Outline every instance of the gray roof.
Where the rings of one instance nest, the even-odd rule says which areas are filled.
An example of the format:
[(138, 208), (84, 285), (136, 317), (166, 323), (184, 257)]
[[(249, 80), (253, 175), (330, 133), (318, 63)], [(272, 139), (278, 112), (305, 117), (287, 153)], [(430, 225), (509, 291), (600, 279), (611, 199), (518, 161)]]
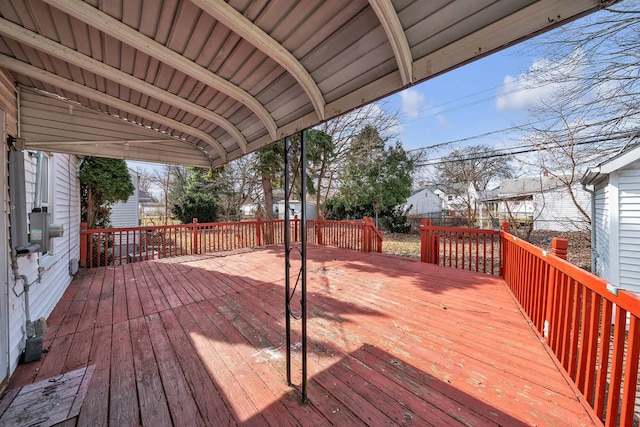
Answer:
[(512, 179), (504, 179), (497, 188), (485, 192), (482, 199), (486, 201), (495, 200), (500, 200), (525, 196), (547, 191), (563, 186), (563, 181), (553, 176), (540, 176), (536, 177), (524, 177)]

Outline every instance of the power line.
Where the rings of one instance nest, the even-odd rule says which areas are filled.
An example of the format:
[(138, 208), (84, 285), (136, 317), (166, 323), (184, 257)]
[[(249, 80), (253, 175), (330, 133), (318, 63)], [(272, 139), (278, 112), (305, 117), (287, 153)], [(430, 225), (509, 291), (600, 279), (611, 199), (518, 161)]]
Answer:
[[(406, 150), (408, 152), (413, 152), (422, 151), (439, 148), (458, 143), (467, 142), (476, 139), (505, 132), (530, 128), (533, 125), (539, 124), (548, 121), (548, 119), (543, 119), (533, 122), (527, 122), (526, 124), (516, 125), (511, 127), (499, 129), (480, 134), (454, 140), (447, 141), (423, 147)], [(629, 118), (638, 114), (636, 112), (632, 114), (626, 114), (621, 116), (613, 117), (603, 121), (591, 123), (584, 125), (582, 130), (591, 127), (602, 125), (616, 120)]]
[[(417, 163), (416, 167), (423, 167), (446, 163), (470, 161), (474, 160), (496, 158), (528, 153), (539, 151), (547, 149), (550, 144), (557, 144), (559, 148), (562, 146), (554, 142), (547, 142), (539, 145), (532, 145), (525, 147), (510, 147), (497, 150), (493, 153), (481, 156), (477, 156), (462, 158), (439, 158)], [(619, 132), (617, 136), (611, 135), (604, 138), (600, 138), (589, 140), (576, 141), (574, 145), (583, 145), (601, 142), (620, 140), (628, 138), (637, 132), (633, 131), (631, 132)]]

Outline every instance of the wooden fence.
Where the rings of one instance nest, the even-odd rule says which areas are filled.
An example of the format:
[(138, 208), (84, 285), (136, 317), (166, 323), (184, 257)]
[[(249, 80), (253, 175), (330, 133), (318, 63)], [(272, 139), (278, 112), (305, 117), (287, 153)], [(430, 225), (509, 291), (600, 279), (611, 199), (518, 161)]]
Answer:
[[(563, 238), (552, 241), (553, 251), (549, 253), (509, 234), (507, 225), (502, 231), (446, 228), (422, 224), (422, 261), (455, 268), (461, 268), (484, 272), (486, 263), (493, 266), (495, 262), (484, 256), (485, 250), (495, 256), (495, 242), (486, 243), (487, 236), (499, 235), (500, 273), (524, 312), (546, 342), (586, 400), (606, 426), (634, 425), (640, 349), (640, 298), (629, 292), (617, 289), (610, 284), (566, 261), (567, 242)], [(484, 258), (485, 264), (477, 261)]]
[[(88, 268), (178, 256), (211, 253), (273, 245), (281, 245), (285, 243), (285, 220), (206, 223), (199, 223), (195, 219), (192, 224), (102, 229), (87, 229), (84, 223), (80, 235), (80, 257), (81, 265)], [(316, 244), (368, 252), (382, 252), (382, 236), (369, 217), (360, 221), (341, 221), (311, 220), (307, 221), (307, 243)], [(289, 222), (291, 242), (300, 241), (300, 220), (296, 218)]]

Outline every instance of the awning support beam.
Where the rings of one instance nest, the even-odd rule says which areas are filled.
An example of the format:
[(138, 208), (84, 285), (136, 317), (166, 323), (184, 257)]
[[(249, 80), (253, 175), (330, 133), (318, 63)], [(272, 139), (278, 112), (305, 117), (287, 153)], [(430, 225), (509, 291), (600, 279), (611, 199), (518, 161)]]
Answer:
[[(301, 321), (301, 348), (302, 370), (300, 391), (302, 395), (302, 403), (307, 402), (307, 334), (306, 267), (307, 252), (306, 207), (306, 132), (302, 131), (300, 135), (300, 160), (299, 164), (300, 180), (300, 201), (301, 205), (300, 216), (300, 246), (292, 247), (291, 243), (290, 228), (290, 166), (289, 157), (291, 150), (290, 138), (285, 138), (284, 160), (285, 214), (284, 236), (285, 240), (285, 286), (286, 370), (287, 384), (293, 386), (291, 370), (291, 318)], [(293, 249), (299, 250), (301, 257), (301, 266), (293, 290), (291, 288), (290, 276), (291, 270), (290, 256)], [(300, 301), (301, 311), (299, 315), (295, 315), (291, 309), (291, 303), (297, 287), (300, 283), (301, 300)], [(298, 236), (293, 236), (294, 241)]]

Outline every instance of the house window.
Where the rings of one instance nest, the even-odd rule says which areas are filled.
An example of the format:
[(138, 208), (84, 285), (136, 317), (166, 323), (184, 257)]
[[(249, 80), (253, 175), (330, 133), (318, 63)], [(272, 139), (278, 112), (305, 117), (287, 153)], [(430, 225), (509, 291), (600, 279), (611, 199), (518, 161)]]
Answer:
[(448, 201), (452, 201), (453, 200), (453, 196), (452, 195), (448, 195), (447, 198)]

